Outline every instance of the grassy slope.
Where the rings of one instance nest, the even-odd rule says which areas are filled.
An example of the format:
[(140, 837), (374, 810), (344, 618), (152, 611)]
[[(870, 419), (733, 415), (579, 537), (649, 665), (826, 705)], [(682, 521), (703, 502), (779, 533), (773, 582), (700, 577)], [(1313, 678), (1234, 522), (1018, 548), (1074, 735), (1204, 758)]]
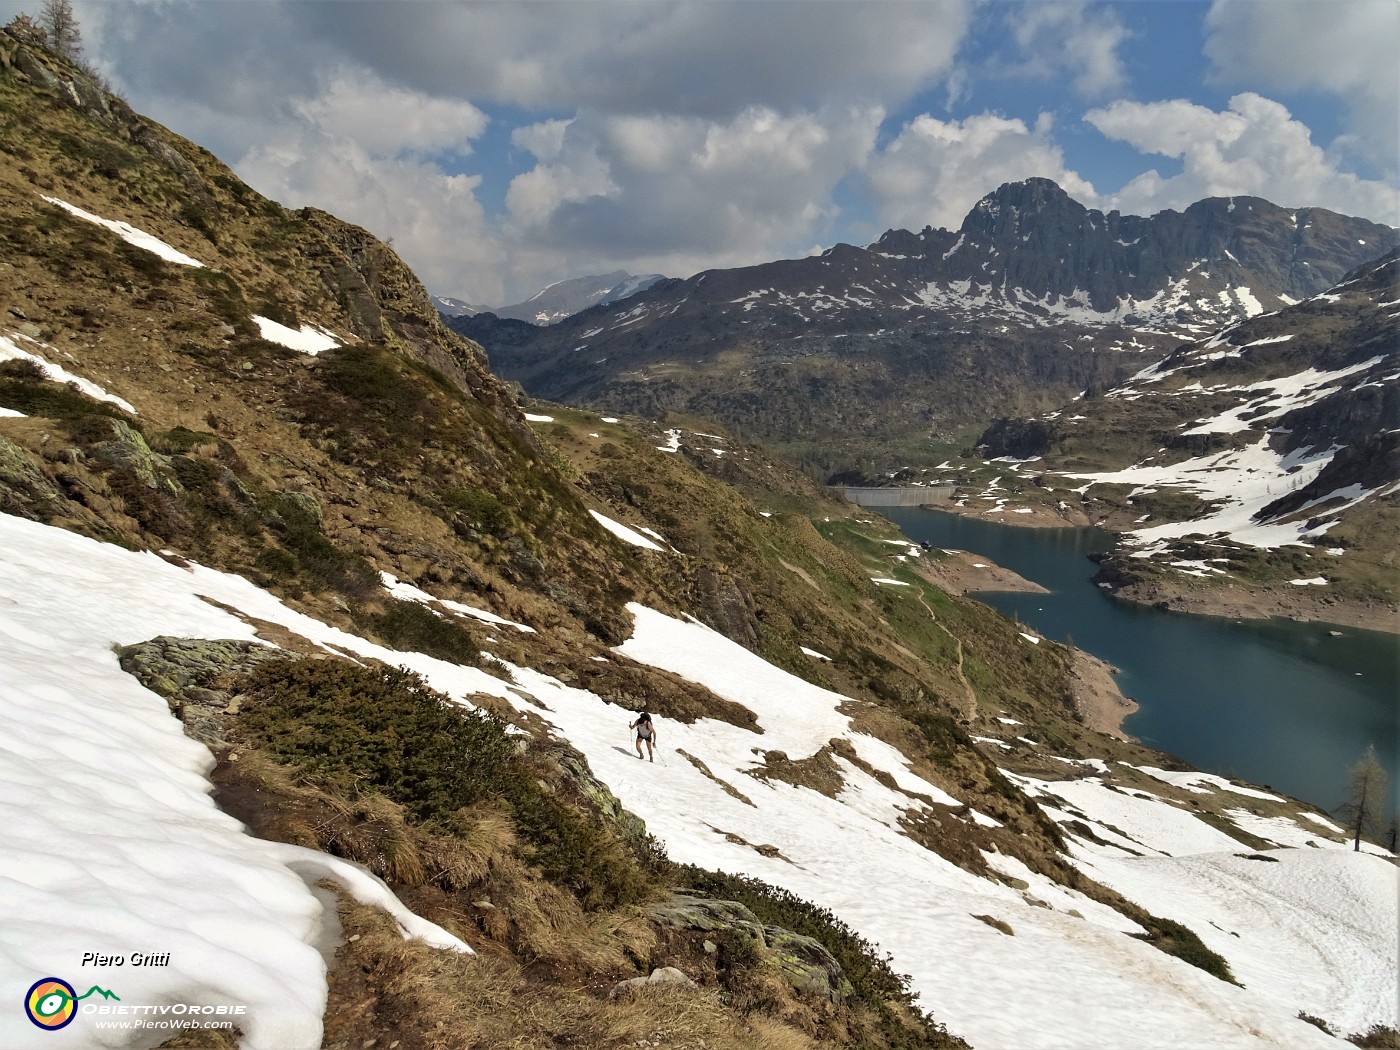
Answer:
[[(657, 436), (567, 412), (535, 435), (471, 346), (443, 329), (417, 280), (369, 234), (315, 211), (292, 213), (248, 190), (211, 156), (116, 105), (84, 112), (11, 70), (0, 73), (0, 234), (5, 244), (4, 326), (36, 334), (52, 359), (130, 399), (134, 418), (45, 382), (23, 365), (0, 368), (0, 402), (29, 416), (0, 422), (0, 508), (134, 547), (170, 550), (255, 579), (317, 616), (391, 643), (477, 659), (471, 631), (444, 632), (380, 590), (375, 571), (386, 570), (446, 598), (463, 598), (541, 629), (511, 641), (510, 659), (573, 678), (624, 705), (644, 697), (684, 717), (744, 718), (743, 712), (660, 672), (607, 667), (588, 660), (629, 630), (623, 604), (633, 598), (700, 617), (781, 666), (852, 697), (851, 716), (909, 753), (918, 771), (1006, 824), (927, 844), (975, 870), (990, 845), (1070, 883), (1083, 882), (1058, 859), (1058, 834), (973, 745), (964, 727), (1011, 713), (1072, 755), (1114, 746), (1083, 730), (1068, 707), (1067, 655), (1055, 645), (1025, 646), (1014, 627), (976, 602), (948, 597), (891, 561), (893, 529), (857, 519), (801, 477), (745, 448), (731, 455), (656, 452)], [(426, 915), (486, 940), (493, 963), (479, 971), (496, 984), (448, 994), (461, 1007), (516, 996), (562, 1004), (547, 1022), (522, 1009), (536, 1039), (599, 1040), (598, 983), (658, 963), (654, 931), (620, 898), (592, 909), (519, 847), (521, 818), (475, 800), (468, 834), (413, 826), (392, 798), (367, 802), (247, 741), (217, 746), (223, 797), (265, 834), (311, 842), (367, 861)], [(714, 999), (708, 1045), (901, 1044), (899, 1012), (869, 1001), (830, 1017), (790, 994), (735, 1001), (731, 990)], [(426, 1000), (412, 988), (437, 962), (407, 962), (369, 934), (344, 956), (377, 977), (365, 984), (341, 967), (328, 1025), (370, 1031), (381, 1011), (406, 1024)], [(207, 270), (172, 266), (44, 203), (41, 192), (140, 227), (209, 264)], [(447, 850), (484, 869), (529, 920), (500, 926), (473, 904), (480, 880), (446, 885), (422, 860)], [(251, 313), (335, 330), (353, 345), (312, 358), (257, 339)], [(585, 512), (590, 506), (663, 532), (681, 555), (653, 555), (614, 541)], [(596, 821), (600, 813), (540, 756), (536, 770), (571, 820)], [(612, 1019), (604, 1045), (632, 1038), (634, 1022)], [(909, 588), (877, 588), (875, 574), (907, 578)], [(664, 877), (640, 874), (643, 895), (662, 891)], [(232, 771), (241, 746), (261, 757)], [(802, 645), (831, 655), (830, 664), (803, 655)], [(348, 911), (368, 932), (374, 920)], [(926, 1034), (907, 1045), (939, 1045)]]

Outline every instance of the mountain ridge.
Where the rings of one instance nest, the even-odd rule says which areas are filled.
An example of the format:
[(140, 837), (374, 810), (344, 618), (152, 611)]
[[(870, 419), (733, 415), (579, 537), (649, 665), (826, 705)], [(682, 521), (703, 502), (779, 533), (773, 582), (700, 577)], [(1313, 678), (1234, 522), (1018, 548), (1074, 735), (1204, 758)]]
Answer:
[(1253, 198), (1215, 199), (1145, 219), (1089, 211), (1046, 179), (999, 187), (971, 210), (960, 231), (891, 231), (867, 248), (841, 244), (817, 256), (705, 273), (660, 283), (619, 305), (594, 307), (545, 330), (488, 317), (451, 319), (452, 327), (485, 345), (493, 367), (534, 395), (596, 409), (662, 418), (669, 412), (716, 418), (827, 474), (871, 461), (938, 462), (950, 442), (979, 431), (994, 417), (1048, 409), (1089, 388), (1105, 388), (1136, 372), (1186, 339), (1320, 292), (1349, 270), (1400, 243), (1396, 230), (1318, 209), (1289, 211)]
[(474, 316), (480, 314), (490, 314), (495, 317), (526, 322), (536, 326), (549, 326), (596, 305), (604, 305), (630, 297), (666, 279), (662, 274), (634, 276), (623, 269), (604, 274), (582, 276), (562, 280), (546, 286), (524, 301), (499, 307), (475, 307), (443, 312), (448, 316)]

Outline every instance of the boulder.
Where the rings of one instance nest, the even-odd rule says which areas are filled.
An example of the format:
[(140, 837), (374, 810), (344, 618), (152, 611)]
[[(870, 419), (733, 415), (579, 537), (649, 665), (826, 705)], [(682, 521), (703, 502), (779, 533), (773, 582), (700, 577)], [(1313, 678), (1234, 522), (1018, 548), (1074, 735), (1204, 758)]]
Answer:
[(124, 420), (114, 419), (112, 423), (113, 440), (93, 445), (89, 452), (93, 458), (117, 470), (130, 474), (144, 487), (177, 494), (183, 489), (169, 472), (170, 458), (152, 451), (141, 434)]
[(674, 987), (693, 988), (697, 987), (696, 983), (682, 971), (674, 967), (667, 966), (657, 968), (647, 977), (638, 977), (620, 982), (610, 991), (610, 998), (616, 998), (623, 995), (641, 993), (658, 988)]
[[(840, 964), (825, 946), (815, 939), (778, 926), (765, 925), (742, 903), (699, 896), (684, 892), (678, 892), (671, 897), (651, 905), (647, 914), (659, 925), (672, 929), (727, 933), (746, 942), (752, 947), (759, 965), (769, 967), (782, 974), (799, 993), (818, 997), (839, 1004), (851, 994), (852, 987)], [(713, 941), (705, 940), (705, 951), (710, 954)]]

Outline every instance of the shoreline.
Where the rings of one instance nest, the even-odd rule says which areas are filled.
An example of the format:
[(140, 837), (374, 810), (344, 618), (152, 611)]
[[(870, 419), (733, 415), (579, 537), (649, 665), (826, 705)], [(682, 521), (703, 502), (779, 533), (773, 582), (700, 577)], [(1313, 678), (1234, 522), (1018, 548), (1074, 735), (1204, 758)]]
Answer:
[(1232, 586), (1204, 589), (1163, 579), (1151, 579), (1113, 588), (1109, 593), (1124, 600), (1178, 613), (1244, 620), (1288, 619), (1298, 622), (1325, 624), (1400, 636), (1400, 611), (1378, 602), (1366, 602), (1317, 594), (1305, 588), (1266, 586), (1243, 588)]
[(919, 576), (948, 593), (963, 596), (975, 593), (1006, 592), (1050, 593), (1045, 587), (993, 562), (987, 557), (960, 549), (936, 547), (948, 557), (937, 559), (928, 553), (913, 563)]
[[(1245, 586), (1234, 584), (1205, 588), (1184, 579), (1180, 581), (1155, 577), (1114, 587), (1110, 593), (1121, 599), (1183, 614), (1247, 620), (1288, 619), (1300, 622), (1313, 622), (1400, 636), (1400, 609), (1379, 602), (1335, 597), (1307, 588), (1272, 585)], [(1067, 515), (1039, 506), (1030, 514), (987, 514), (985, 510), (969, 506), (929, 505), (929, 509), (1014, 527), (1031, 528), (1099, 528), (1112, 532), (1120, 544), (1124, 533), (1107, 523), (1096, 524), (1072, 507)], [(984, 590), (1018, 588), (982, 588)]]
[(1138, 743), (1136, 738), (1122, 730), (1122, 724), (1127, 717), (1140, 709), (1140, 705), (1122, 693), (1114, 676), (1120, 670), (1111, 664), (1077, 647), (1072, 647), (1071, 687), (1076, 709), (1083, 718), (1086, 727), (1126, 742)]

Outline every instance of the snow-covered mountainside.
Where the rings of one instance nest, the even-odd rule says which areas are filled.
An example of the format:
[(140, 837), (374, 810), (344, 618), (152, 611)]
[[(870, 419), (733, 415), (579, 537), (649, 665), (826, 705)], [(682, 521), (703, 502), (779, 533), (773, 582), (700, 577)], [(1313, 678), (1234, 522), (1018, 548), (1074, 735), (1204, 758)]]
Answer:
[[(1006, 1047), (1318, 1047), (1396, 1020), (1396, 858), (1294, 799), (1199, 772), (1113, 732), (1113, 688), (1081, 689), (1085, 656), (931, 584), (927, 553), (752, 445), (725, 434), (520, 402), (483, 364), (479, 347), (447, 331), (423, 286), (385, 244), (319, 210), (288, 211), (245, 186), (207, 152), (132, 112), (17, 22), (0, 31), (0, 153), (0, 228), (6, 270), (0, 313), (0, 785), (0, 915), (0, 1047), (155, 1047), (192, 1024), (223, 1029), (181, 1039), (261, 1050), (351, 1046), (673, 1046), (725, 1050)], [(656, 716), (655, 762), (640, 759), (631, 725), (643, 708)]]
[[(624, 271), (615, 271), (606, 274), (578, 277), (548, 285), (524, 301), (492, 309), (474, 309), (470, 314), (491, 313), (494, 317), (523, 321), (536, 326), (550, 326), (591, 307), (620, 301), (648, 288), (666, 278), (659, 274), (635, 276)], [(452, 317), (461, 315), (444, 309), (444, 316)]]
[[(1375, 847), (1356, 854), (1323, 834), (1337, 828), (1284, 799), (1217, 778), (1084, 761), (1066, 763), (1067, 780), (1012, 776), (1062, 828), (1072, 864), (1149, 910), (1187, 925), (1228, 961), (1238, 984), (1223, 982), (1134, 938), (1143, 928), (1114, 909), (1039, 875), (1011, 854), (988, 853), (986, 876), (977, 877), (908, 838), (909, 821), (979, 824), (996, 821), (918, 776), (897, 748), (859, 729), (848, 700), (778, 669), (702, 625), (633, 604), (634, 633), (606, 659), (663, 668), (755, 713), (748, 728), (710, 719), (663, 725), (659, 762), (637, 762), (616, 706), (550, 675), (495, 659), (493, 673), (379, 646), (301, 615), (244, 580), (3, 517), (3, 650), (5, 819), (14, 834), (0, 888), (13, 922), (0, 953), (6, 981), (58, 968), (73, 974), (82, 951), (118, 941), (168, 950), (175, 963), (163, 969), (84, 966), (81, 980), (115, 989), (125, 1002), (240, 1003), (248, 1047), (317, 1046), (325, 994), (315, 878), (345, 879), (353, 892), (392, 904), (382, 886), (313, 851), (249, 840), (208, 801), (207, 751), (184, 737), (163, 701), (120, 672), (111, 647), (156, 635), (254, 639), (251, 623), (274, 624), (307, 638), (336, 660), (348, 654), (406, 665), (461, 703), (482, 693), (518, 707), (579, 747), (594, 770), (665, 842), (674, 859), (761, 876), (824, 905), (891, 953), (935, 1013), (976, 1047), (1330, 1046), (1335, 1040), (1296, 1018), (1300, 1010), (1347, 1032), (1395, 1022), (1397, 870)], [(833, 748), (840, 790), (828, 792), (758, 776), (754, 752), (779, 750), (799, 762)], [(1194, 795), (1227, 799), (1233, 825), (1203, 822), (1186, 802)], [(33, 1029), (15, 1010), (0, 1017), (3, 1045), (23, 1046)], [(83, 1016), (86, 1045), (142, 1045)], [(399, 911), (407, 931), (461, 952), (459, 941)], [(1256, 816), (1260, 801), (1282, 804), (1281, 816)]]
[(1327, 587), (1397, 605), (1400, 580), (1389, 563), (1400, 500), (1400, 256), (1393, 252), (1302, 303), (1224, 328), (1212, 337), (1186, 345), (1118, 387), (1032, 421), (1002, 422), (982, 437), (987, 457), (1009, 457), (1005, 470), (1026, 475), (1060, 474), (1058, 499), (1114, 507), (1132, 556), (1116, 558), (1104, 581), (1119, 586), (1140, 580), (1145, 571), (1235, 582), (1243, 564), (1258, 562), (1257, 551), (1274, 551), (1282, 585)]
[(1257, 198), (1217, 198), (1146, 218), (1087, 210), (1047, 179), (1004, 185), (976, 204), (958, 230), (890, 231), (870, 246), (839, 245), (818, 256), (699, 274), (682, 281), (664, 281), (623, 303), (593, 308), (542, 331), (492, 317), (453, 319), (455, 329), (484, 345), (496, 370), (537, 396), (591, 408), (658, 418), (667, 411), (688, 412), (739, 427), (774, 447), (821, 451), (825, 466), (853, 466), (859, 458), (889, 459), (888, 449), (984, 426), (991, 417), (1046, 411), (1084, 389), (1110, 387), (1162, 357), (1181, 341), (1322, 293), (1350, 270), (1400, 245), (1396, 229), (1318, 209), (1286, 209)]
[(484, 312), (489, 308), (473, 304), (460, 299), (449, 297), (433, 296), (433, 303), (438, 312), (447, 317), (468, 316)]

